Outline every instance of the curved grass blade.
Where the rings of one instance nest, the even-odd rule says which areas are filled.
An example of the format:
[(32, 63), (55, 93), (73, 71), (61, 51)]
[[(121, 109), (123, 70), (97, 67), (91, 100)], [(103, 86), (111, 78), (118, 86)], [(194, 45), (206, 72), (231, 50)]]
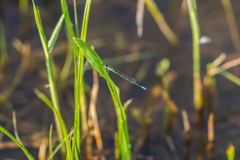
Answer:
[(34, 90), (34, 91), (37, 96), (53, 111), (55, 115), (56, 115), (61, 127), (65, 142), (67, 150), (67, 159), (72, 159), (71, 151), (70, 142), (68, 136), (67, 129), (64, 121), (60, 113), (53, 105), (49, 99), (42, 93), (37, 89)]
[(111, 93), (115, 108), (117, 116), (118, 127), (120, 148), (121, 154), (122, 159), (126, 160), (130, 160), (131, 158), (131, 145), (129, 141), (129, 139), (126, 114), (125, 113), (124, 109), (120, 100), (120, 94), (119, 89), (111, 79), (103, 66), (103, 63), (101, 59), (96, 52), (91, 49), (87, 44), (80, 39), (73, 37), (73, 42), (75, 42), (80, 48), (84, 55), (92, 66), (102, 77), (106, 79), (108, 85)]
[(20, 142), (6, 130), (1, 126), (0, 127), (0, 131), (1, 131), (14, 141), (23, 151), (25, 153), (29, 160), (34, 160), (34, 158), (32, 156), (27, 150), (21, 143), (22, 142)]
[(64, 16), (63, 13), (59, 20), (53, 31), (53, 32), (48, 42), (48, 51), (50, 54), (52, 50), (58, 37), (64, 18)]

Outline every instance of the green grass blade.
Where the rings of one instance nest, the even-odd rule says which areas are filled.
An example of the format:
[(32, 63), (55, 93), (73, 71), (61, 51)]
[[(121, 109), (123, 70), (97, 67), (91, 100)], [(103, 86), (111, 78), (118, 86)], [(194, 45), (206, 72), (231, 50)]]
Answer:
[(59, 20), (56, 26), (55, 27), (53, 32), (48, 42), (48, 51), (50, 54), (55, 44), (59, 34), (62, 24), (62, 23), (64, 19), (64, 16), (63, 13)]
[[(53, 73), (53, 68), (55, 67), (51, 64), (53, 63), (49, 54), (48, 50), (48, 46), (47, 42), (43, 29), (41, 21), (40, 16), (37, 11), (34, 1), (35, 0), (33, 0), (33, 4), (35, 19), (38, 29), (42, 44), (46, 60), (46, 64), (48, 77), (49, 87), (50, 91), (51, 99), (55, 108), (59, 111), (60, 109), (59, 101), (58, 97), (57, 92), (55, 81)], [(57, 117), (56, 116), (58, 115), (55, 115), (55, 121), (59, 138), (61, 140), (63, 139), (62, 130), (61, 125), (60, 125)], [(66, 153), (65, 148), (62, 148), (63, 155)]]
[(79, 37), (79, 33), (78, 22), (77, 11), (76, 4), (76, 0), (73, 0), (74, 4), (74, 12), (75, 24), (76, 36)]
[(16, 117), (16, 113), (17, 112), (13, 111), (13, 123), (14, 133), (17, 140), (21, 143), (22, 143), (18, 134), (17, 129), (17, 124)]
[(85, 7), (83, 20), (81, 34), (81, 38), (85, 43), (86, 41), (87, 30), (89, 17), (91, 4), (92, 0), (87, 0), (86, 3)]
[(191, 25), (193, 37), (193, 67), (194, 91), (194, 103), (195, 107), (197, 110), (201, 109), (203, 101), (202, 98), (202, 86), (201, 82), (200, 65), (200, 47), (199, 43), (200, 35), (200, 31), (198, 22), (197, 11), (196, 0), (187, 0), (189, 9), (189, 13)]
[(120, 100), (120, 96), (119, 89), (111, 79), (108, 74), (106, 70), (104, 69), (103, 64), (101, 59), (96, 52), (91, 49), (87, 44), (80, 39), (76, 38), (73, 37), (73, 42), (75, 42), (80, 48), (84, 55), (92, 66), (102, 77), (106, 79), (111, 93), (115, 108), (117, 116), (118, 125), (119, 141), (120, 148), (121, 154), (122, 159), (126, 160), (130, 160), (131, 158), (131, 145), (129, 141), (129, 139), (126, 115), (124, 109)]
[(21, 143), (22, 142), (20, 142), (6, 130), (1, 126), (0, 127), (0, 131), (1, 131), (14, 141), (23, 151), (27, 156), (29, 158), (27, 159), (34, 160), (34, 158), (32, 156), (27, 150)]
[(226, 152), (228, 159), (229, 160), (234, 160), (235, 156), (235, 147), (232, 145), (231, 145), (227, 148)]
[[(19, 143), (23, 144), (22, 143), (18, 134), (17, 130), (17, 126), (16, 113), (17, 112), (13, 111), (13, 123), (14, 133), (16, 138), (19, 142)], [(31, 159), (32, 158), (28, 156), (30, 155), (27, 155), (24, 151), (25, 155), (29, 158), (27, 159)]]
[(35, 93), (38, 97), (39, 98), (52, 110), (57, 117), (59, 122), (60, 122), (60, 125), (62, 129), (62, 131), (64, 138), (67, 150), (67, 159), (71, 159), (72, 158), (71, 153), (70, 141), (69, 140), (66, 126), (62, 117), (60, 113), (53, 105), (49, 99), (42, 93), (37, 89), (34, 90)]
[(34, 12), (35, 19), (39, 33), (41, 41), (43, 45), (42, 45), (44, 50), (45, 56), (48, 52), (48, 48), (46, 36), (45, 36), (42, 25), (39, 12), (36, 7), (34, 1), (35, 0), (32, 0)]
[(49, 156), (47, 159), (48, 160), (52, 160), (54, 155), (58, 152), (63, 145), (64, 145), (65, 139), (63, 139), (55, 149)]
[(231, 73), (227, 71), (223, 71), (218, 74), (220, 74), (226, 78), (239, 86), (240, 86), (240, 78), (239, 78)]
[[(69, 37), (74, 37), (75, 35), (73, 30), (72, 25), (69, 14), (67, 5), (66, 0), (60, 0), (62, 9), (62, 13), (64, 14), (65, 21), (69, 35), (71, 36)], [(73, 48), (74, 52), (76, 55), (77, 57), (79, 54), (78, 49), (76, 45), (77, 44), (72, 43)]]
[(171, 29), (169, 27), (164, 19), (164, 17), (158, 8), (155, 2), (153, 1), (155, 0), (144, 0), (147, 8), (156, 22), (159, 28), (162, 32), (164, 35), (172, 45), (176, 45), (178, 43), (178, 39)]
[[(75, 108), (74, 127), (74, 143), (73, 148), (75, 151), (75, 157), (76, 159), (78, 155), (78, 151), (80, 154), (80, 141), (81, 143), (80, 136), (80, 113), (84, 114), (86, 114), (82, 116), (83, 122), (82, 120), (82, 125), (83, 129), (87, 129), (87, 118), (86, 112), (80, 112), (84, 110), (86, 111), (87, 110), (86, 107), (87, 106), (83, 105), (85, 100), (84, 91), (84, 83), (83, 72), (84, 56), (81, 49), (79, 56), (76, 56), (76, 58), (79, 63), (76, 68), (77, 77), (75, 77), (75, 86), (79, 86), (75, 88)], [(82, 23), (81, 38), (85, 43), (86, 40), (87, 30), (89, 17), (91, 5), (92, 0), (87, 0), (85, 6), (83, 21)], [(81, 109), (80, 107), (85, 107)]]
[(101, 76), (105, 78), (107, 81), (111, 81), (110, 77), (108, 75), (107, 71), (104, 69), (102, 60), (101, 59), (96, 52), (91, 49), (87, 44), (80, 39), (78, 38), (74, 38), (73, 36), (73, 42), (75, 42), (76, 43), (78, 47), (80, 47), (83, 52), (84, 55), (92, 66), (93, 66), (93, 68), (97, 70), (97, 72), (101, 74)]

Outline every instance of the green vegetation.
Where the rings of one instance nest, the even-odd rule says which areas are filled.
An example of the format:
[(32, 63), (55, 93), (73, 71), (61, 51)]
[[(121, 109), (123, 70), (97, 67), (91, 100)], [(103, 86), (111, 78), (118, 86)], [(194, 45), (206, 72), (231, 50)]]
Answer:
[[(45, 152), (38, 155), (40, 159), (52, 160), (60, 154), (62, 159), (73, 160), (80, 160), (84, 154), (89, 160), (96, 156), (100, 159), (106, 159), (99, 128), (96, 107), (98, 91), (98, 75), (106, 80), (116, 114), (117, 130), (112, 138), (114, 141), (114, 159), (129, 160), (138, 158), (136, 153), (149, 141), (150, 127), (154, 120), (152, 116), (155, 111), (153, 107), (160, 97), (163, 99), (164, 112), (161, 118), (161, 122), (164, 138), (175, 160), (180, 159), (177, 150), (171, 137), (172, 129), (177, 118), (181, 118), (183, 121), (185, 133), (187, 140), (184, 150), (184, 160), (190, 157), (190, 143), (197, 141), (197, 154), (196, 159), (202, 159), (203, 151), (206, 150), (209, 159), (213, 159), (214, 133), (214, 100), (216, 93), (216, 75), (220, 74), (239, 86), (240, 84), (240, 78), (226, 70), (240, 64), (240, 59), (236, 59), (221, 65), (227, 55), (223, 54), (214, 61), (206, 66), (206, 74), (202, 81), (201, 68), (200, 36), (201, 37), (196, 0), (188, 0), (183, 2), (182, 6), (188, 5), (188, 12), (192, 33), (193, 49), (192, 53), (193, 61), (192, 69), (193, 83), (187, 82), (188, 86), (193, 84), (193, 103), (196, 113), (196, 125), (195, 129), (191, 129), (189, 119), (186, 111), (176, 105), (171, 94), (171, 85), (176, 77), (176, 73), (171, 70), (172, 61), (171, 56), (167, 56), (158, 61), (155, 70), (154, 80), (148, 81), (149, 89), (148, 90), (134, 79), (127, 76), (119, 72), (106, 63), (112, 63), (119, 64), (123, 62), (132, 62), (156, 56), (157, 51), (147, 51), (125, 56), (120, 55), (110, 59), (102, 59), (97, 52), (94, 51), (94, 46), (90, 47), (86, 41), (92, 0), (86, 0), (81, 30), (79, 34), (79, 28), (78, 21), (81, 14), (77, 13), (77, 1), (73, 0), (74, 25), (70, 17), (66, 0), (60, 0), (62, 11), (61, 15), (48, 41), (44, 30), (45, 24), (42, 23), (40, 11), (32, 0), (33, 10), (34, 17), (41, 42), (44, 54), (48, 82), (49, 96), (43, 91), (43, 88), (33, 89), (36, 95), (52, 112), (54, 116), (55, 125), (51, 125), (46, 134), (42, 137), (42, 141), (48, 139), (48, 144), (45, 144)], [(5, 110), (7, 105), (7, 100), (21, 82), (24, 74), (31, 64), (30, 57), (29, 44), (17, 40), (13, 44), (18, 52), (22, 52), (22, 60), (20, 66), (14, 76), (13, 80), (7, 76), (10, 67), (10, 63), (4, 26), (2, 21), (0, 21), (0, 44), (1, 50), (0, 78), (2, 82), (3, 90), (0, 94), (0, 110)], [(110, 77), (108, 72), (109, 70), (117, 74), (123, 78), (143, 89), (141, 92), (148, 93), (143, 104), (145, 110), (141, 110), (140, 107), (130, 108), (132, 116), (141, 126), (138, 137), (134, 137), (136, 141), (133, 148), (131, 142), (132, 138), (129, 134), (127, 116), (128, 108), (133, 99), (129, 99), (124, 104), (120, 97), (120, 89)], [(161, 11), (153, 0), (138, 0), (139, 6), (137, 10), (136, 21), (138, 29), (138, 36), (142, 37), (143, 29), (144, 5), (146, 7), (157, 24), (159, 29), (169, 42), (171, 48), (175, 49), (180, 42), (177, 37), (167, 24)], [(61, 89), (62, 93), (66, 93), (68, 80), (71, 75), (74, 77), (72, 81), (73, 91), (73, 98), (71, 104), (74, 111), (74, 117), (68, 117), (73, 122), (73, 126), (69, 126), (63, 115), (64, 105), (59, 95)], [(68, 44), (64, 47), (67, 48), (66, 59), (61, 70), (54, 64), (53, 51), (56, 47), (57, 39), (64, 25)], [(235, 50), (239, 51), (239, 37), (234, 15), (230, 1), (222, 1), (227, 17)], [(10, 128), (0, 126), (0, 131), (6, 135), (17, 145), (22, 149), (28, 159), (34, 159), (25, 147), (17, 131), (17, 122), (16, 113), (13, 111), (13, 126), (15, 137), (7, 131)], [(87, 85), (84, 78), (85, 71), (90, 68), (93, 70), (93, 86), (92, 88)], [(136, 77), (142, 80), (150, 69), (150, 64), (144, 63)], [(26, 18), (28, 13), (27, 11), (29, 7), (26, 0), (19, 4), (20, 14)], [(233, 145), (230, 145), (226, 152), (228, 160), (234, 160), (235, 156), (235, 149)], [(208, 126), (207, 131), (207, 142), (204, 141), (204, 131), (203, 126)], [(96, 142), (97, 153), (92, 151), (92, 144)], [(117, 48), (123, 49), (127, 43), (119, 43)], [(119, 33), (115, 38), (124, 41), (123, 36)], [(89, 96), (85, 93), (90, 93), (90, 100), (89, 109), (87, 106)], [(56, 142), (54, 135), (58, 135)], [(55, 132), (53, 126), (56, 126), (56, 134)], [(106, 102), (110, 97), (105, 97)], [(62, 87), (57, 87), (59, 83)]]

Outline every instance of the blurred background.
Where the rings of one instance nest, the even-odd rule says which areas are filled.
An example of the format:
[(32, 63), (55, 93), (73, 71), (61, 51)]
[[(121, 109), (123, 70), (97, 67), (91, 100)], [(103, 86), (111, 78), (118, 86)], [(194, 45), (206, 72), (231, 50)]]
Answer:
[[(137, 83), (146, 87), (146, 91), (135, 85), (126, 81), (115, 74), (109, 73), (113, 80), (120, 89), (120, 95), (123, 103), (132, 98), (132, 102), (128, 108), (128, 123), (130, 139), (133, 149), (133, 156), (137, 159), (196, 159), (200, 155), (201, 159), (210, 159), (207, 153), (208, 133), (208, 114), (204, 111), (201, 133), (197, 133), (195, 108), (193, 102), (192, 32), (187, 8), (181, 0), (156, 0), (155, 3), (164, 16), (166, 22), (178, 39), (178, 44), (171, 44), (159, 28), (149, 10), (145, 7), (143, 19), (143, 29), (142, 36), (138, 37), (136, 21), (137, 0), (93, 0), (90, 13), (86, 44), (94, 46), (96, 51), (103, 61), (110, 64), (123, 73), (136, 79)], [(28, 1), (26, 6), (17, 0), (0, 0), (1, 31), (6, 30), (0, 34), (5, 33), (6, 49), (9, 59), (8, 68), (0, 72), (0, 112), (0, 125), (13, 134), (12, 119), (12, 112), (16, 110), (16, 115), (19, 135), (22, 141), (32, 155), (37, 159), (40, 143), (48, 134), (49, 126), (54, 123), (53, 113), (35, 94), (33, 89), (37, 88), (49, 96), (47, 73), (44, 54), (33, 14), (32, 1)], [(226, 148), (232, 143), (236, 148), (236, 160), (240, 155), (240, 141), (239, 137), (240, 131), (239, 115), (240, 111), (239, 104), (240, 91), (239, 86), (220, 75), (216, 75), (216, 86), (212, 103), (214, 114), (214, 159), (227, 159)], [(203, 82), (207, 71), (206, 65), (212, 62), (222, 53), (226, 53), (226, 58), (223, 63), (239, 58), (239, 45), (232, 40), (231, 31), (222, 2), (218, 0), (203, 0), (197, 1), (198, 17), (201, 35), (211, 38), (211, 43), (201, 45), (201, 74)], [(73, 88), (74, 78), (74, 69), (72, 64), (66, 83), (60, 83), (60, 74), (66, 58), (67, 46), (66, 28), (64, 24), (52, 53), (55, 64), (55, 73), (61, 106), (61, 111), (66, 124), (70, 129), (73, 124), (74, 110)], [(99, 93), (96, 107), (103, 144), (103, 151), (107, 159), (114, 159), (114, 134), (117, 129), (117, 121), (114, 107), (106, 81), (99, 76)], [(169, 91), (171, 99), (180, 111), (185, 110), (188, 115), (189, 123), (192, 131), (190, 141), (183, 124), (183, 119), (181, 115), (176, 115), (165, 127), (166, 105), (166, 98), (159, 95), (151, 99), (154, 92), (153, 87), (159, 81), (156, 71), (156, 66), (164, 58), (169, 58), (170, 66), (166, 74), (169, 84)], [(59, 0), (36, 0), (35, 2), (39, 9), (44, 30), (48, 40), (61, 15), (61, 6)], [(25, 155), (20, 148), (1, 133), (0, 158), (7, 159), (25, 159)], [(87, 100), (87, 106), (89, 105), (90, 93), (93, 83), (92, 68), (89, 64), (84, 75)], [(238, 29), (240, 25), (240, 0), (231, 0), (232, 8)], [(76, 1), (80, 27), (85, 5), (85, 1)], [(67, 0), (71, 20), (74, 21), (73, 0)], [(228, 71), (240, 78), (240, 67), (236, 66)], [(147, 117), (144, 113), (150, 113)], [(140, 121), (144, 117), (146, 121)], [(190, 147), (186, 146), (190, 143)]]

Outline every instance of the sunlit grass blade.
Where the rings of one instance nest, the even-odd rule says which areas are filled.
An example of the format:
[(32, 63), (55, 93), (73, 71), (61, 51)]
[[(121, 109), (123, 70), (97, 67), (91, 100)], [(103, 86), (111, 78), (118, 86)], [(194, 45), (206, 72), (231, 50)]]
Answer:
[(120, 96), (119, 89), (111, 79), (108, 74), (106, 70), (104, 69), (102, 60), (101, 59), (96, 52), (91, 49), (87, 44), (80, 39), (76, 38), (73, 37), (73, 41), (79, 46), (82, 51), (84, 55), (95, 70), (104, 78), (105, 78), (108, 84), (111, 93), (115, 108), (117, 116), (118, 127), (119, 139), (120, 146), (121, 156), (124, 160), (130, 160), (131, 158), (131, 145), (129, 141), (129, 139), (126, 114), (125, 113), (124, 109), (120, 100)]
[(229, 160), (234, 160), (235, 156), (235, 147), (232, 145), (231, 145), (227, 148), (226, 152), (228, 159)]
[(59, 20), (53, 31), (51, 36), (48, 42), (48, 51), (50, 54), (55, 44), (59, 34), (62, 24), (62, 23), (64, 19), (64, 16), (63, 13)]
[(27, 156), (29, 160), (34, 160), (34, 158), (32, 156), (21, 143), (22, 142), (20, 142), (6, 130), (1, 126), (0, 127), (0, 131), (1, 131), (15, 142), (23, 151)]
[(164, 19), (164, 17), (158, 8), (155, 2), (153, 1), (155, 0), (145, 0), (145, 3), (147, 8), (153, 17), (157, 24), (159, 28), (162, 32), (164, 35), (172, 45), (176, 45), (178, 43), (178, 39), (171, 29), (169, 27)]
[(189, 13), (191, 25), (193, 38), (193, 67), (194, 91), (194, 104), (196, 109), (199, 110), (201, 109), (203, 103), (202, 96), (202, 87), (200, 69), (200, 47), (199, 43), (200, 35), (200, 31), (198, 21), (197, 13), (197, 9), (196, 0), (187, 0), (189, 9)]
[[(54, 156), (54, 154), (55, 156), (57, 152), (61, 149), (65, 142), (65, 139), (63, 139), (54, 150), (48, 157), (47, 160), (52, 160)], [(69, 138), (72, 137), (73, 132), (71, 131), (68, 135)]]
[(78, 23), (77, 10), (76, 4), (76, 0), (73, 0), (74, 4), (74, 13), (75, 23), (76, 37), (79, 37), (79, 32)]
[(44, 33), (43, 28), (41, 21), (39, 12), (35, 5), (34, 0), (32, 0), (34, 11), (35, 20), (36, 22), (40, 37), (44, 51), (45, 55), (48, 53), (48, 49), (47, 40)]
[[(85, 102), (84, 81), (83, 72), (84, 56), (83, 52), (80, 48), (78, 57), (77, 55), (76, 57), (75, 66), (75, 72), (77, 73), (75, 79), (74, 84), (75, 88), (74, 92), (75, 98), (75, 107), (74, 126), (74, 138), (73, 136), (74, 141), (73, 146), (73, 150), (75, 153), (75, 158), (80, 155), (80, 141), (81, 143), (80, 136), (80, 112), (82, 115), (82, 126), (84, 131), (86, 132), (87, 128), (87, 115)], [(86, 40), (88, 23), (91, 5), (92, 0), (87, 0), (85, 6), (84, 15), (82, 24), (81, 35), (81, 39), (85, 42)], [(76, 61), (78, 61), (78, 65), (76, 65)], [(78, 153), (79, 151), (79, 154), (76, 153)]]
[(70, 141), (69, 141), (67, 129), (64, 121), (59, 111), (55, 108), (50, 100), (42, 93), (37, 89), (34, 90), (35, 93), (38, 97), (39, 98), (53, 111), (55, 115), (56, 115), (61, 127), (63, 135), (63, 137), (62, 141), (64, 138), (67, 150), (67, 159), (71, 159), (72, 157), (71, 152)]
[[(18, 134), (17, 127), (16, 113), (14, 110), (12, 116), (13, 114), (13, 124), (14, 132), (16, 139), (17, 141), (18, 139), (18, 142), (22, 144), (22, 143)], [(32, 159), (28, 156), (30, 155), (27, 155), (24, 151), (25, 155), (29, 158), (27, 159)]]
[(16, 117), (16, 113), (17, 112), (13, 111), (13, 123), (14, 133), (17, 140), (21, 143), (22, 143), (18, 134), (17, 129), (17, 124)]
[[(59, 100), (58, 97), (55, 81), (53, 73), (53, 67), (54, 69), (53, 63), (50, 56), (48, 50), (49, 52), (47, 40), (44, 33), (43, 28), (41, 21), (40, 15), (36, 8), (34, 1), (35, 0), (32, 0), (33, 4), (34, 12), (35, 19), (39, 33), (43, 48), (45, 56), (46, 62), (47, 71), (48, 77), (49, 86), (51, 98), (53, 105), (60, 115), (59, 109), (60, 110)], [(57, 115), (55, 115), (55, 121), (58, 134), (60, 140), (64, 139), (63, 138), (63, 132), (58, 120)], [(62, 148), (62, 152), (64, 156), (66, 151), (66, 149), (64, 148)], [(66, 153), (71, 155), (71, 151), (68, 152), (70, 153)], [(68, 156), (69, 158), (69, 155)]]
[[(74, 37), (75, 35), (73, 30), (72, 25), (69, 14), (67, 5), (66, 0), (60, 0), (62, 9), (62, 13), (64, 14), (65, 23), (67, 27), (68, 32), (70, 36), (70, 37)], [(76, 45), (77, 44), (72, 43), (73, 48), (74, 52), (76, 55), (77, 57), (79, 54), (78, 49)]]

